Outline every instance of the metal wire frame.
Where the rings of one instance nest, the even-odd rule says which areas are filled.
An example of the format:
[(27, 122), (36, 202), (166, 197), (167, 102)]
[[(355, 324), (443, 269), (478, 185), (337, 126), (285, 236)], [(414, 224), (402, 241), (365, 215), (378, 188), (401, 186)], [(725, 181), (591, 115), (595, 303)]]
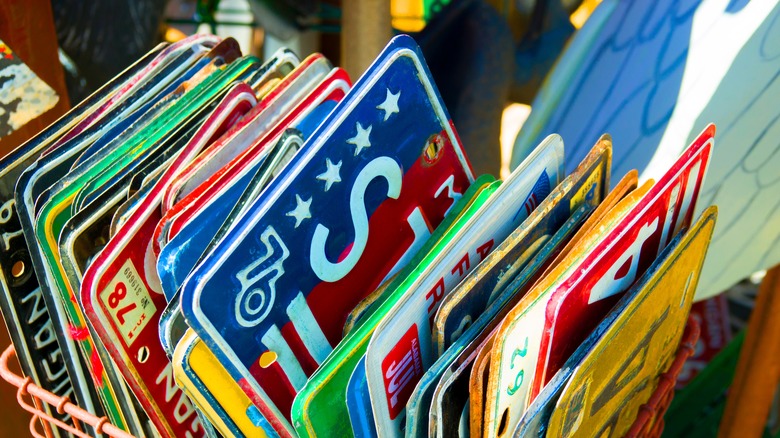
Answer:
[[(52, 435), (52, 426), (78, 437), (88, 438), (92, 435), (85, 432), (84, 424), (92, 427), (97, 435), (103, 434), (115, 438), (134, 438), (134, 436), (110, 423), (107, 417), (98, 417), (72, 403), (68, 397), (59, 397), (33, 383), (30, 377), (21, 377), (9, 369), (9, 362), (16, 353), (14, 348), (11, 344), (0, 356), (0, 377), (18, 388), (17, 393), (17, 401), (22, 408), (32, 414), (30, 422), (30, 433), (37, 438), (43, 438)], [(71, 418), (71, 424), (51, 416), (41, 409), (42, 403), (46, 403), (54, 407), (59, 414), (69, 414)], [(39, 430), (40, 426), (44, 430)]]

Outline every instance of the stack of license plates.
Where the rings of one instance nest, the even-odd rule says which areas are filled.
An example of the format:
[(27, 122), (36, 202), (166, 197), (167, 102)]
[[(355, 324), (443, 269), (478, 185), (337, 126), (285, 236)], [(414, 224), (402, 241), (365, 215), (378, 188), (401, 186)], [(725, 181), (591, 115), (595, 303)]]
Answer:
[(605, 134), (571, 175), (564, 175), (564, 140), (552, 134), (504, 181), (474, 174), (418, 46), (407, 36), (395, 37), (356, 83), (319, 53), (301, 59), (284, 49), (265, 62), (241, 54), (234, 40), (200, 35), (157, 48), (0, 163), (0, 262), (2, 266), (2, 308), (25, 373), (43, 388), (71, 400), (137, 436), (469, 436), (619, 436), (626, 432), (671, 362), (681, 338), (717, 214), (713, 206), (693, 216), (713, 144), (714, 126), (707, 127), (658, 181), (638, 184), (636, 171), (623, 176), (610, 188), (612, 139)]

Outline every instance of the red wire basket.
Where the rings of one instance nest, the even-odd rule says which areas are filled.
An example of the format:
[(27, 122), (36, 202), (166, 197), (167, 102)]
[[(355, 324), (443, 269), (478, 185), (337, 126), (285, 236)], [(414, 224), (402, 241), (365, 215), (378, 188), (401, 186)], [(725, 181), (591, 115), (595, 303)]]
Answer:
[[(12, 344), (0, 356), (0, 375), (6, 381), (17, 387), (17, 401), (22, 408), (31, 413), (30, 430), (32, 435), (41, 438), (52, 435), (51, 430), (55, 427), (79, 437), (91, 437), (85, 430), (86, 425), (90, 427), (97, 433), (116, 438), (133, 438), (135, 437), (110, 423), (107, 417), (98, 417), (74, 404), (66, 397), (59, 397), (31, 382), (30, 377), (21, 377), (9, 369), (9, 361), (16, 353)], [(660, 437), (664, 426), (663, 417), (674, 395), (675, 383), (685, 361), (693, 354), (695, 346), (700, 334), (699, 324), (693, 318), (689, 318), (682, 340), (670, 368), (660, 376), (659, 384), (647, 403), (642, 405), (635, 421), (626, 436), (631, 438), (644, 437)], [(59, 414), (68, 413), (71, 417), (70, 424), (50, 416), (41, 409), (42, 403), (46, 403), (54, 407)]]
[[(110, 423), (107, 417), (98, 417), (72, 403), (68, 397), (60, 397), (33, 384), (30, 377), (21, 377), (9, 369), (9, 361), (16, 353), (14, 348), (11, 344), (0, 356), (0, 375), (6, 381), (17, 387), (17, 401), (21, 407), (32, 414), (30, 429), (32, 436), (42, 438), (52, 435), (52, 427), (58, 428), (75, 436), (87, 438), (92, 435), (85, 433), (85, 425), (91, 426), (95, 433), (117, 438), (134, 438), (133, 436)], [(54, 407), (59, 414), (69, 413), (71, 417), (70, 424), (50, 416), (41, 409), (42, 403), (46, 403)], [(39, 430), (40, 426), (44, 430)]]

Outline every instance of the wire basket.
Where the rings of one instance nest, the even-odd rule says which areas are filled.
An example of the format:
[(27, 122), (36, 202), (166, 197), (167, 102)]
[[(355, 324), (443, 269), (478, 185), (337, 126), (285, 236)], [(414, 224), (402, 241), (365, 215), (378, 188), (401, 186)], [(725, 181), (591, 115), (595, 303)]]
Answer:
[[(85, 425), (91, 426), (95, 433), (117, 438), (134, 438), (133, 436), (110, 423), (107, 417), (98, 417), (72, 403), (68, 397), (61, 397), (41, 388), (33, 383), (30, 377), (21, 377), (9, 369), (9, 362), (16, 353), (14, 346), (10, 344), (0, 356), (0, 375), (6, 381), (17, 387), (17, 401), (22, 408), (33, 415), (29, 423), (32, 436), (42, 438), (52, 435), (51, 430), (55, 427), (79, 437), (88, 438), (92, 435), (85, 432)], [(40, 408), (44, 402), (56, 409), (59, 414), (69, 414), (71, 418), (70, 424), (49, 415)]]
[[(116, 438), (134, 438), (132, 435), (110, 423), (107, 417), (98, 417), (74, 404), (66, 397), (60, 397), (34, 384), (29, 377), (21, 377), (9, 369), (9, 361), (16, 353), (14, 346), (10, 344), (0, 356), (0, 375), (6, 381), (17, 387), (17, 401), (22, 408), (31, 413), (30, 428), (32, 436), (42, 438), (52, 435), (51, 428), (58, 428), (79, 437), (87, 438), (92, 436), (85, 432), (85, 427), (89, 426), (97, 433)], [(675, 383), (685, 361), (693, 354), (695, 346), (700, 334), (700, 327), (695, 319), (689, 317), (682, 340), (670, 368), (660, 376), (658, 386), (648, 401), (640, 409), (636, 419), (626, 436), (631, 438), (644, 437), (660, 437), (664, 424), (663, 417), (673, 398)], [(55, 408), (57, 413), (70, 415), (70, 424), (49, 415), (41, 409), (42, 403), (46, 403)]]

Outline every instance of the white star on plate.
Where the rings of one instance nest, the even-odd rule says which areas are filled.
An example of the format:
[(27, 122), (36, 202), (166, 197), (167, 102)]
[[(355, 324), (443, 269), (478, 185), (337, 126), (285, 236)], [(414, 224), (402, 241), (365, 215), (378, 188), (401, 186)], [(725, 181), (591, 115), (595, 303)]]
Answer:
[(310, 207), (313, 198), (309, 198), (307, 201), (303, 201), (301, 197), (296, 194), (296, 199), (297, 205), (295, 209), (291, 211), (286, 214), (287, 216), (294, 217), (296, 221), (295, 228), (297, 228), (303, 220), (311, 218)]
[(340, 172), (340, 168), (343, 162), (341, 161), (334, 165), (329, 158), (326, 158), (326, 164), (327, 170), (323, 173), (317, 176), (315, 178), (324, 181), (326, 185), (325, 188), (326, 193), (330, 189), (333, 184), (337, 182), (341, 182)]
[(392, 114), (399, 112), (398, 102), (401, 92), (394, 94), (390, 92), (389, 87), (386, 91), (386, 97), (384, 102), (376, 107), (376, 108), (384, 111), (384, 121), (387, 121)]
[(356, 146), (356, 150), (354, 154), (356, 156), (365, 148), (372, 146), (369, 139), (369, 134), (371, 133), (372, 127), (370, 124), (367, 128), (363, 128), (361, 124), (356, 122), (356, 128), (357, 132), (354, 137), (347, 140), (347, 144), (351, 144)]

